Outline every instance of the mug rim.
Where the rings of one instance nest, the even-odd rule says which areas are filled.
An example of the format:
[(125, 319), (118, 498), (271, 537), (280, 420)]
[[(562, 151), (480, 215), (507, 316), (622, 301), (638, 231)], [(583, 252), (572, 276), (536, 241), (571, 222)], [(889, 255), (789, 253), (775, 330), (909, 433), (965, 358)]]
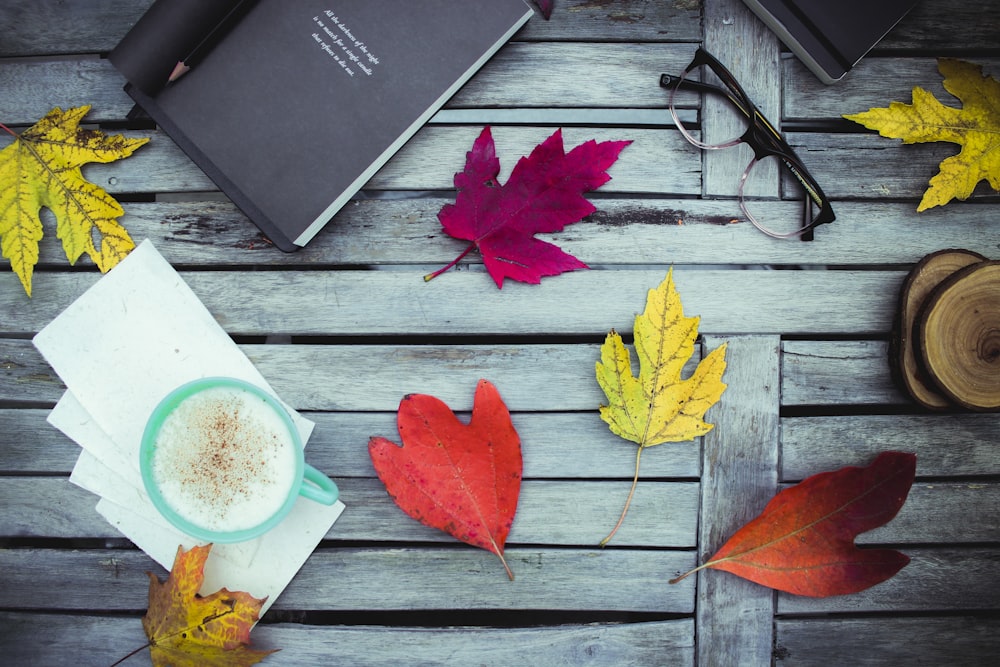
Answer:
[[(169, 392), (160, 400), (147, 419), (139, 448), (140, 470), (144, 487), (151, 502), (164, 518), (175, 527), (191, 537), (216, 543), (232, 543), (250, 540), (267, 532), (275, 526), (290, 512), (298, 497), (303, 478), (305, 464), (301, 437), (288, 412), (274, 395), (257, 385), (238, 378), (222, 376), (210, 376), (196, 379), (180, 385)], [(167, 417), (185, 400), (201, 392), (220, 387), (242, 389), (260, 398), (276, 412), (288, 431), (295, 454), (295, 468), (294, 479), (284, 503), (273, 513), (261, 522), (249, 528), (230, 531), (219, 531), (208, 529), (183, 517), (166, 502), (155, 481), (152, 469), (152, 462), (156, 439)]]

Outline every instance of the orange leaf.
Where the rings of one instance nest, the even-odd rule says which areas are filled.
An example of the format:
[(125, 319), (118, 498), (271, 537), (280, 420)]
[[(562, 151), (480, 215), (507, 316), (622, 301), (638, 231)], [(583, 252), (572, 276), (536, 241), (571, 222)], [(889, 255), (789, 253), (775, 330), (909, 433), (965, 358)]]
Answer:
[(495, 553), (501, 560), (510, 579), (514, 577), (503, 556), (504, 545), (515, 515), (522, 474), (520, 441), (507, 409), (495, 387), (486, 380), (480, 380), (476, 390), (471, 419), (466, 426), (441, 400), (429, 395), (407, 395), (401, 402), (397, 418), (402, 447), (384, 438), (371, 438), (369, 450), (376, 471), (396, 504), (411, 517), (448, 533), (459, 540)]
[(910, 561), (906, 555), (891, 549), (858, 549), (853, 542), (857, 535), (885, 524), (895, 516), (904, 503), (915, 476), (916, 457), (912, 454), (883, 451), (869, 467), (846, 467), (836, 471), (817, 474), (777, 494), (759, 516), (742, 527), (704, 564), (670, 582), (675, 583), (695, 571), (705, 568), (721, 569), (768, 587), (800, 595), (820, 597), (858, 592), (890, 578)]
[(204, 566), (211, 549), (210, 545), (202, 547), (197, 546), (186, 552), (180, 546), (168, 579), (163, 583), (152, 573), (147, 573), (150, 579), (149, 608), (142, 624), (148, 638), (154, 667), (212, 667), (247, 666), (255, 664), (274, 651), (258, 651), (249, 648), (249, 634), (254, 623), (258, 620), (260, 608), (265, 600), (255, 598), (244, 592), (230, 592), (226, 588), (204, 598), (197, 593), (204, 579)]

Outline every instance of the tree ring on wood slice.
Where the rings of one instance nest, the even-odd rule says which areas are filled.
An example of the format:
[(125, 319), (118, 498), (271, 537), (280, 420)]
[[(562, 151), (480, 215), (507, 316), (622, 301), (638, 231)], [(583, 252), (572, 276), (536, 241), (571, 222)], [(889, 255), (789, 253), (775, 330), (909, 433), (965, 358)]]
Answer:
[(917, 348), (915, 326), (919, 313), (927, 298), (940, 283), (960, 269), (987, 260), (984, 256), (972, 251), (963, 249), (946, 249), (929, 254), (922, 258), (909, 273), (901, 288), (889, 348), (889, 364), (894, 380), (918, 403), (927, 409), (942, 410), (952, 407), (951, 401), (941, 393), (924, 368)]
[(1000, 261), (985, 261), (961, 269), (939, 285), (928, 299), (918, 319), (917, 332), (921, 355), (929, 374), (943, 393), (956, 403), (971, 410), (1000, 411)]

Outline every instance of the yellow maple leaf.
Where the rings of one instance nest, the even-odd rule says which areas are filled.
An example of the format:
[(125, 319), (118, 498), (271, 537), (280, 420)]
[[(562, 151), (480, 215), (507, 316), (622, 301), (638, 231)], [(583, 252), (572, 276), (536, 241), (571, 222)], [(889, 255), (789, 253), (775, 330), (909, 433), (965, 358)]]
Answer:
[(52, 211), (57, 221), (57, 232), (70, 263), (74, 263), (83, 253), (87, 253), (102, 272), (108, 271), (134, 248), (134, 242), (117, 220), (124, 212), (119, 203), (100, 187), (83, 179), (80, 167), (90, 162), (107, 163), (129, 156), (149, 139), (128, 139), (120, 135), (108, 136), (99, 131), (82, 128), (78, 125), (91, 107), (83, 106), (62, 111), (57, 106), (35, 125), (18, 135), (13, 143), (0, 151), (0, 252), (10, 260), (12, 269), (19, 277), (26, 292), (30, 297), (33, 269), (38, 260), (38, 244), (43, 235), (40, 211), (44, 206)]
[(204, 579), (204, 566), (211, 549), (210, 545), (194, 547), (186, 552), (180, 546), (167, 581), (162, 582), (150, 572), (149, 607), (143, 622), (154, 667), (215, 667), (248, 666), (258, 663), (272, 652), (249, 649), (249, 635), (264, 600), (255, 598), (244, 592), (231, 592), (225, 588), (204, 598), (197, 593)]
[(963, 103), (960, 109), (944, 105), (929, 92), (918, 86), (912, 91), (912, 104), (891, 101), (889, 108), (875, 108), (845, 117), (887, 137), (901, 139), (907, 144), (940, 141), (962, 145), (961, 152), (942, 161), (937, 175), (931, 178), (917, 210), (921, 211), (947, 203), (953, 199), (967, 199), (980, 181), (985, 180), (996, 190), (1000, 190), (1000, 82), (983, 74), (980, 66), (964, 61), (943, 58), (938, 61), (939, 70), (944, 77), (943, 87)]
[(601, 544), (605, 545), (620, 527), (633, 497), (638, 479), (641, 454), (645, 448), (663, 443), (690, 440), (707, 433), (714, 426), (704, 421), (705, 412), (719, 400), (726, 387), (721, 378), (725, 369), (725, 344), (714, 350), (700, 362), (689, 378), (681, 379), (683, 367), (693, 354), (700, 317), (684, 317), (680, 296), (674, 286), (671, 269), (659, 288), (649, 290), (645, 309), (634, 321), (634, 345), (639, 364), (638, 378), (633, 373), (630, 354), (618, 333), (612, 329), (601, 348), (601, 361), (596, 363), (597, 379), (610, 404), (600, 407), (600, 416), (615, 434), (639, 445), (636, 456), (635, 477), (619, 522)]

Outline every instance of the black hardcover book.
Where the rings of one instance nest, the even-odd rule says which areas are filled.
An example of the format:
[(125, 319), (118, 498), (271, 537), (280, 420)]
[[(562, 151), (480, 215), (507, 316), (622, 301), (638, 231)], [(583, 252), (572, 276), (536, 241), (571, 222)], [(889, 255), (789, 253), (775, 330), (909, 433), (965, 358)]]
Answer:
[(127, 79), (127, 93), (206, 173), (280, 249), (290, 251), (306, 244), (403, 144), (532, 16), (532, 9), (522, 0), (157, 0), (108, 57)]
[(798, 58), (819, 78), (830, 85), (841, 79), (866, 54), (917, 4), (918, 0), (744, 0), (745, 4), (769, 26)]

